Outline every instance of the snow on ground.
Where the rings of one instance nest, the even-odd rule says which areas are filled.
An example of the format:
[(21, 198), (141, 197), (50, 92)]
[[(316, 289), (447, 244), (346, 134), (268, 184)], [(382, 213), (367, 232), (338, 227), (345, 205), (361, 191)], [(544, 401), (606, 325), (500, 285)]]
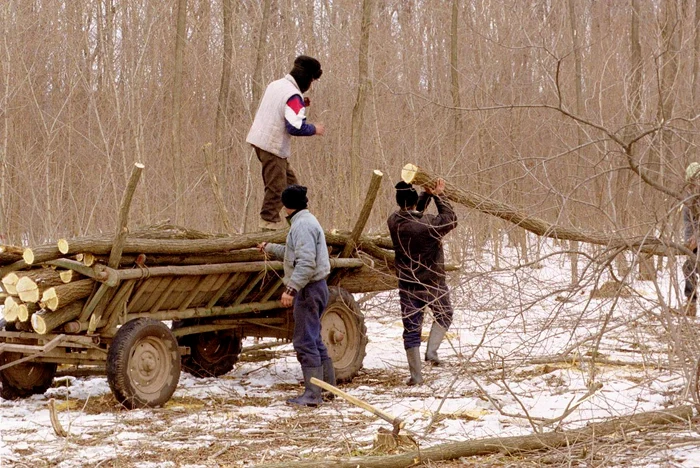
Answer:
[[(557, 420), (540, 426), (543, 431), (578, 428), (597, 420), (665, 408), (690, 401), (687, 391), (692, 365), (682, 363), (683, 351), (692, 355), (695, 323), (662, 311), (660, 298), (673, 304), (673, 280), (661, 277), (658, 283), (635, 281), (631, 297), (590, 299), (596, 276), (592, 273), (585, 288), (570, 290), (568, 265), (555, 255), (530, 267), (493, 269), (487, 260), (473, 261), (472, 272), (451, 284), (456, 318), (440, 353), (448, 365), (425, 369), (426, 384), (413, 388), (402, 385), (408, 374), (402, 342), (397, 292), (383, 293), (372, 298), (357, 296), (365, 313), (369, 342), (363, 368), (353, 382), (340, 386), (344, 391), (402, 419), (421, 448), (453, 441), (532, 434), (534, 424), (547, 419)], [(389, 424), (338, 398), (317, 410), (287, 407), (284, 400), (300, 392), (301, 373), (290, 343), (244, 357), (231, 373), (220, 378), (198, 379), (183, 372), (176, 394), (162, 409), (126, 411), (117, 405), (104, 377), (60, 378), (46, 394), (19, 401), (0, 400), (0, 466), (111, 467), (175, 467), (244, 466), (294, 460), (371, 455), (376, 433)], [(700, 466), (700, 442), (695, 425), (658, 433), (648, 441), (605, 451), (605, 466)], [(546, 463), (589, 466), (595, 455), (571, 450)], [(69, 434), (66, 438), (56, 437), (49, 418), (48, 400), (54, 399), (60, 421)], [(595, 384), (603, 385), (561, 421), (557, 419)], [(256, 344), (249, 338), (243, 346)]]

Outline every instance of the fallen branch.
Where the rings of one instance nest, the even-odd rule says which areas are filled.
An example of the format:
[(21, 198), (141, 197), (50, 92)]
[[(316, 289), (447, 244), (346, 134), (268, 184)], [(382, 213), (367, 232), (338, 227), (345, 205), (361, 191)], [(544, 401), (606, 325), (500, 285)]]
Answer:
[(661, 411), (639, 413), (629, 416), (613, 418), (605, 421), (590, 424), (582, 428), (566, 431), (555, 431), (539, 434), (533, 434), (525, 436), (497, 437), (441, 444), (417, 451), (408, 452), (401, 455), (358, 457), (297, 462), (290, 461), (272, 464), (260, 465), (269, 468), (318, 468), (330, 466), (338, 468), (374, 467), (379, 468), (394, 468), (414, 466), (431, 461), (455, 460), (463, 457), (482, 456), (496, 453), (513, 454), (568, 446), (619, 432), (627, 434), (631, 432), (645, 429), (650, 426), (671, 424), (689, 420), (693, 415), (693, 406), (685, 405)]

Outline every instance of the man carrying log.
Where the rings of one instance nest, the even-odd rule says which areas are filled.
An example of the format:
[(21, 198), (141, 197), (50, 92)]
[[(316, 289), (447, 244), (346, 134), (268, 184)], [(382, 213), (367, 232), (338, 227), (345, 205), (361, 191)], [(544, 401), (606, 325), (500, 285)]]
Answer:
[[(442, 238), (457, 226), (456, 216), (447, 199), (442, 197), (445, 189), (445, 181), (439, 178), (434, 189), (428, 189), (419, 196), (411, 184), (400, 182), (396, 185), (396, 200), (400, 209), (388, 217), (388, 225), (395, 253), (395, 267), (399, 282), (399, 294), (403, 325), (403, 337), (410, 373), (407, 385), (420, 385), (423, 381), (420, 354), (420, 339), (425, 307), (429, 306), (433, 313), (434, 319), (429, 336), (425, 360), (434, 365), (440, 365), (437, 351), (452, 321), (453, 311), (446, 282)], [(430, 199), (434, 199), (439, 215), (424, 214)]]
[(326, 279), (330, 272), (330, 262), (324, 232), (316, 218), (307, 208), (307, 188), (299, 185), (291, 185), (282, 192), (281, 199), (291, 226), (284, 245), (263, 242), (257, 246), (264, 254), (284, 260), (284, 283), (286, 288), (280, 300), (285, 307), (293, 307), (294, 326), (293, 337), (293, 345), (302, 368), (305, 390), (302, 395), (287, 400), (287, 404), (313, 407), (321, 405), (321, 388), (310, 383), (312, 377), (322, 380), (332, 385), (336, 384), (333, 363), (322, 340), (320, 318), (328, 302), (329, 294)]
[(259, 227), (263, 230), (274, 230), (286, 227), (279, 214), (282, 207), (279, 196), (288, 185), (297, 184), (297, 178), (288, 161), (291, 154), (291, 136), (304, 136), (323, 135), (325, 131), (323, 124), (312, 124), (306, 122), (306, 108), (310, 102), (308, 98), (302, 98), (303, 93), (310, 89), (313, 81), (321, 77), (322, 71), (320, 62), (312, 57), (301, 55), (295, 59), (293, 67), (289, 74), (269, 84), (266, 89), (260, 103), (246, 141), (254, 147), (256, 154), (262, 165), (262, 174), (265, 187), (264, 201), (260, 213)]
[(692, 251), (695, 255), (688, 257), (684, 263), (682, 269), (685, 278), (684, 293), (687, 301), (680, 312), (684, 315), (693, 317), (696, 316), (698, 265), (697, 253), (698, 249), (698, 236), (700, 233), (700, 163), (696, 162), (691, 162), (686, 170), (686, 177), (687, 191), (683, 202), (682, 213), (684, 232), (684, 238), (687, 248)]

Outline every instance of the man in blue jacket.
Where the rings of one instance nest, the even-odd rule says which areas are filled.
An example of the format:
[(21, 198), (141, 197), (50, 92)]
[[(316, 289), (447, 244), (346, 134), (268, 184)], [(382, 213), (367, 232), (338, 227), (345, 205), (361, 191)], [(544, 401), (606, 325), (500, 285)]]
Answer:
[[(387, 221), (395, 253), (395, 267), (399, 282), (399, 295), (404, 329), (403, 337), (410, 373), (407, 385), (420, 385), (423, 381), (420, 354), (420, 340), (425, 306), (431, 307), (434, 317), (426, 349), (425, 360), (434, 365), (441, 365), (437, 351), (452, 321), (453, 311), (446, 282), (442, 238), (457, 226), (456, 216), (450, 204), (443, 196), (445, 188), (445, 181), (439, 178), (434, 189), (428, 189), (419, 196), (413, 186), (402, 181), (396, 184), (396, 200), (400, 209), (392, 214)], [(425, 214), (423, 212), (432, 198), (435, 202), (439, 215)]]
[(312, 376), (335, 385), (335, 375), (332, 361), (322, 340), (320, 318), (327, 305), (329, 294), (326, 279), (330, 272), (330, 261), (324, 231), (315, 217), (308, 209), (307, 188), (299, 185), (291, 185), (282, 192), (281, 199), (291, 226), (284, 245), (264, 242), (258, 245), (259, 250), (274, 258), (283, 259), (285, 290), (280, 300), (285, 307), (293, 307), (294, 326), (293, 337), (293, 345), (302, 368), (305, 390), (302, 395), (287, 400), (287, 404), (306, 406), (317, 406), (322, 403), (321, 388), (310, 383)]

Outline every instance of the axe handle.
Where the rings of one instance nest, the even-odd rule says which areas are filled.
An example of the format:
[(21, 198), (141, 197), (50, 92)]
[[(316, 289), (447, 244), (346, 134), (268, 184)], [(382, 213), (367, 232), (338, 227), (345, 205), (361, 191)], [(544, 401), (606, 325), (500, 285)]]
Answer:
[(393, 416), (373, 406), (366, 402), (348, 394), (339, 389), (334, 386), (329, 384), (314, 377), (310, 378), (310, 383), (311, 383), (329, 391), (355, 405), (368, 411), (386, 421), (399, 428), (403, 428), (404, 422), (399, 418)]

